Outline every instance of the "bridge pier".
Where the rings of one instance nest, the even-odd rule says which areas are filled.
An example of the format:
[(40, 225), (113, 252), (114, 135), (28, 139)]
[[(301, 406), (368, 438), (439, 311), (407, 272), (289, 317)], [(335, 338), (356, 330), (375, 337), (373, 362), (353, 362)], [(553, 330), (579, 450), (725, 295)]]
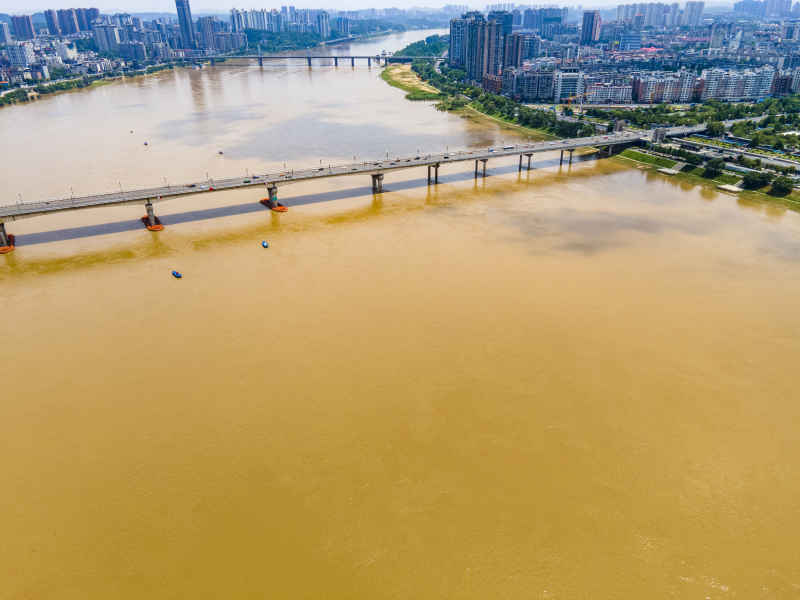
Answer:
[(260, 67), (263, 67), (263, 57), (259, 55), (258, 59), (258, 63)]
[(488, 159), (480, 159), (480, 160), (482, 163), (482, 177), (485, 178), (486, 176), (486, 170)]
[(310, 56), (308, 56), (307, 59), (307, 65), (310, 69), (312, 65), (312, 60)]
[(141, 219), (147, 230), (152, 231), (160, 231), (164, 229), (164, 227), (160, 220), (154, 213), (153, 205), (151, 199), (148, 199), (145, 204), (146, 211), (146, 215)]
[(371, 175), (372, 181), (372, 190), (374, 194), (383, 192), (383, 179), (384, 175), (381, 173)]
[(569, 160), (568, 165), (570, 165), (571, 167), (572, 162), (574, 149), (569, 149)]
[(526, 153), (525, 155), (527, 158), (527, 170), (530, 170), (531, 168), (532, 153)]
[(438, 172), (440, 164), (438, 163), (437, 163), (433, 165), (434, 171), (434, 183), (438, 185)]
[(368, 62), (368, 66), (371, 67), (371, 57), (369, 57), (367, 58)]
[(338, 67), (338, 57), (334, 57), (334, 66), (337, 67)]
[(427, 168), (427, 184), (430, 185), (432, 181), (431, 176), (431, 165), (428, 165)]
[(560, 155), (560, 162), (559, 164), (560, 166), (563, 165), (564, 152), (565, 151), (561, 150)]
[(353, 57), (351, 57), (351, 67), (355, 67), (355, 58)]
[(11, 252), (14, 248), (14, 236), (7, 233), (5, 227), (4, 222), (0, 221), (0, 254), (5, 254)]

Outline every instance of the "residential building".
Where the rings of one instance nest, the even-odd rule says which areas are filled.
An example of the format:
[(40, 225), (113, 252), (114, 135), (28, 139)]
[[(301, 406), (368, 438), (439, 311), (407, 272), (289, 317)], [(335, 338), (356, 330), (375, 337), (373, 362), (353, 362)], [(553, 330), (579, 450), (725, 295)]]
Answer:
[(8, 23), (4, 22), (0, 22), (0, 44), (5, 45), (10, 44), (12, 40)]
[(58, 36), (62, 33), (59, 24), (57, 14), (55, 10), (50, 9), (44, 11), (45, 19), (49, 34), (54, 36)]
[(119, 28), (114, 25), (101, 24), (95, 26), (93, 34), (97, 47), (100, 52), (115, 53), (121, 41)]
[(584, 76), (582, 72), (574, 71), (561, 70), (556, 72), (554, 82), (554, 98), (555, 102), (562, 102), (572, 98), (576, 98), (580, 96), (584, 93)]
[(330, 19), (328, 13), (324, 11), (322, 11), (317, 14), (317, 28), (318, 32), (322, 39), (328, 39), (330, 36)]
[(15, 37), (19, 40), (31, 40), (35, 38), (35, 32), (32, 19), (30, 15), (23, 15), (19, 16), (11, 16), (11, 22)]
[(215, 50), (215, 28), (214, 26), (215, 18), (210, 16), (198, 17), (197, 25), (200, 47), (207, 50)]
[(626, 104), (631, 102), (632, 96), (632, 86), (629, 84), (615, 84), (608, 82), (601, 82), (599, 83), (594, 83), (588, 86), (585, 96), (587, 103), (600, 104)]
[(26, 68), (32, 65), (35, 61), (35, 56), (32, 44), (27, 42), (21, 42), (7, 46), (7, 50), (10, 63), (13, 67), (22, 68)]
[(522, 69), (510, 67), (503, 71), (503, 93), (507, 94), (524, 102), (545, 101), (552, 102), (554, 93), (554, 70), (550, 67), (539, 67)]
[(58, 9), (57, 14), (59, 27), (63, 35), (68, 35), (77, 34), (80, 30), (78, 23), (77, 14), (75, 9)]

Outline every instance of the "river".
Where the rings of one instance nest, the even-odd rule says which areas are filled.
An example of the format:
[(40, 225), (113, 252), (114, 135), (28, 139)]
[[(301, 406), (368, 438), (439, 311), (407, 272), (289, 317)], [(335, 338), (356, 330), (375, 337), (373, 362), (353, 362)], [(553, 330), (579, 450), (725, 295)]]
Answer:
[[(473, 180), (470, 164), (441, 167), (441, 184), (427, 187), (424, 169), (387, 174), (384, 193), (373, 198), (367, 176), (298, 184), (278, 190), (290, 213), (266, 213), (253, 189), (187, 197), (155, 205), (167, 229), (150, 234), (137, 222), (144, 208), (128, 206), (74, 212), (8, 223), (21, 245), (0, 260), (0, 305), (4, 314), (0, 408), (0, 598), (351, 598), (788, 598), (800, 595), (800, 435), (800, 405), (794, 376), (800, 356), (800, 216), (777, 205), (760, 204), (632, 168), (620, 160), (582, 160), (559, 168), (557, 156), (537, 154), (533, 171), (518, 174), (515, 159), (490, 161), (488, 178)], [(0, 110), (5, 202), (29, 200), (223, 176), (277, 167), (499, 143), (515, 134), (411, 101), (379, 79), (380, 68), (231, 65), (166, 72)], [(429, 32), (411, 32), (353, 44), (359, 53), (398, 49)]]

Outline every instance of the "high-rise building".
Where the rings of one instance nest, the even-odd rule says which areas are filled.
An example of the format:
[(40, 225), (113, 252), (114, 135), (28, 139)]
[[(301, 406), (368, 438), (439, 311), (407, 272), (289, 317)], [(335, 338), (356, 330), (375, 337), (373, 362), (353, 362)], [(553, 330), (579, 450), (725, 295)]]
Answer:
[(527, 36), (521, 33), (513, 33), (505, 37), (505, 43), (503, 63), (504, 70), (508, 67), (520, 67), (526, 57), (525, 52), (524, 41)]
[(78, 23), (77, 14), (75, 9), (59, 9), (57, 12), (59, 26), (62, 34), (67, 35), (78, 33), (80, 29)]
[(697, 27), (701, 24), (704, 8), (704, 1), (687, 1), (685, 5), (684, 14), (685, 24), (691, 27)]
[(328, 39), (330, 36), (330, 21), (328, 13), (324, 11), (320, 11), (317, 16), (317, 29), (319, 34), (322, 39)]
[(214, 17), (208, 16), (198, 18), (197, 25), (198, 25), (199, 39), (201, 48), (209, 50), (215, 50), (215, 38)]
[(33, 25), (32, 19), (30, 15), (23, 15), (19, 16), (11, 16), (11, 22), (14, 32), (15, 37), (19, 40), (30, 40), (35, 38), (35, 31)]
[(22, 68), (26, 68), (35, 62), (35, 56), (32, 44), (25, 42), (14, 44), (10, 44), (7, 49), (9, 60), (12, 66)]
[(116, 51), (121, 41), (119, 28), (114, 25), (106, 24), (101, 24), (94, 27), (94, 38), (99, 51), (112, 53)]
[(450, 66), (457, 68), (463, 68), (466, 66), (467, 54), (467, 29), (470, 21), (476, 19), (483, 19), (482, 13), (476, 12), (469, 12), (464, 14), (461, 18), (452, 19), (450, 23), (450, 33), (448, 59)]
[(601, 23), (601, 19), (599, 11), (585, 11), (583, 15), (583, 21), (580, 40), (582, 45), (590, 45), (599, 40), (600, 29)]
[(10, 29), (8, 23), (4, 22), (0, 22), (0, 44), (6, 45), (11, 43), (12, 39), (11, 38)]
[(513, 15), (511, 12), (499, 10), (488, 12), (487, 20), (492, 21), (498, 21), (502, 26), (502, 35), (507, 36), (512, 33), (513, 25)]
[(350, 36), (350, 19), (346, 17), (340, 17), (335, 20), (336, 30), (340, 36)]
[(196, 38), (193, 19), (192, 18), (189, 0), (175, 0), (181, 34), (182, 45), (184, 49), (192, 49), (197, 47), (197, 43)]
[(467, 21), (466, 35), (464, 43), (465, 49), (465, 63), (467, 78), (474, 81), (481, 81), (487, 69), (487, 57), (486, 36), (487, 24), (481, 15), (476, 15), (476, 17)]
[(61, 34), (56, 11), (52, 9), (44, 10), (45, 19), (48, 31), (51, 35), (57, 36)]

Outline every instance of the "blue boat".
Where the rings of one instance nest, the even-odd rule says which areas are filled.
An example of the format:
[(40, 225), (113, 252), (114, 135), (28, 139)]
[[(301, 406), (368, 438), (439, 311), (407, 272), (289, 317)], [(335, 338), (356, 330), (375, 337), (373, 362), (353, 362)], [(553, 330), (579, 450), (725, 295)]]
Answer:
[(174, 278), (178, 279), (182, 278), (182, 274), (179, 272), (173, 269), (172, 274)]

